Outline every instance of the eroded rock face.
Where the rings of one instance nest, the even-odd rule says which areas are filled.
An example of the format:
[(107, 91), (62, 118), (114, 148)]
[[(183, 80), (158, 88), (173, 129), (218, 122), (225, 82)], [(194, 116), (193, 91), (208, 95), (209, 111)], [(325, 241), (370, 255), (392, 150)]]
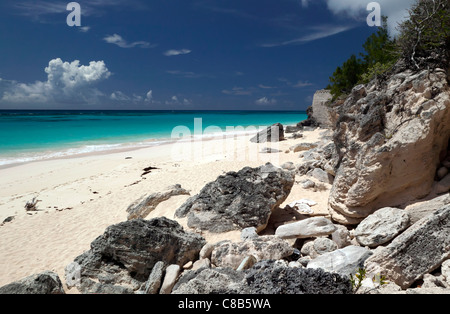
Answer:
[[(147, 280), (155, 264), (160, 261), (167, 265), (174, 264), (181, 265), (197, 259), (201, 249), (206, 242), (200, 235), (185, 232), (177, 222), (162, 217), (149, 220), (135, 219), (110, 226), (106, 230), (104, 234), (100, 236), (91, 243), (91, 249), (76, 258), (74, 262), (78, 264), (80, 275), (79, 290), (83, 293), (98, 293), (109, 291), (108, 293), (131, 293), (140, 288), (141, 284)], [(70, 276), (73, 274), (65, 274)]]
[(187, 200), (175, 213), (175, 217), (188, 217), (188, 226), (217, 233), (253, 227), (259, 232), (265, 228), (273, 210), (282, 203), (288, 196), (294, 183), (295, 173), (275, 167), (269, 163), (257, 168), (246, 167), (238, 172), (231, 172), (219, 177), (216, 181), (209, 183), (196, 195)]
[(432, 72), (427, 70), (417, 73), (406, 71), (394, 74), (380, 87), (374, 81), (365, 86), (357, 86), (343, 104), (338, 107), (338, 117), (334, 137), (334, 141), (339, 152), (339, 165), (329, 199), (329, 210), (334, 220), (344, 224), (356, 224), (379, 208), (392, 206), (427, 195), (431, 189), (442, 152), (446, 152), (450, 135), (450, 94), (445, 71), (438, 69)]
[(277, 142), (284, 140), (284, 128), (282, 124), (278, 123), (277, 123), (260, 132), (254, 137), (250, 140), (251, 142), (256, 143)]

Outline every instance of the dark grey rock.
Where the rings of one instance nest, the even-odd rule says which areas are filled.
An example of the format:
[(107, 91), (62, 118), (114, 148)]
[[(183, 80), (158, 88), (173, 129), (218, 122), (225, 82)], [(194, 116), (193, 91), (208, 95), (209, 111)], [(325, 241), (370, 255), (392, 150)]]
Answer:
[(231, 172), (219, 177), (216, 181), (208, 183), (198, 194), (188, 199), (175, 213), (175, 217), (188, 217), (188, 226), (217, 233), (250, 227), (255, 227), (258, 232), (265, 228), (272, 212), (275, 208), (285, 201), (289, 194), (294, 183), (295, 173), (278, 168), (269, 163), (257, 168), (246, 167), (238, 172)]
[(276, 261), (261, 261), (253, 266), (252, 268), (246, 271), (246, 280), (252, 294), (352, 294), (352, 289), (351, 284), (348, 278), (332, 273), (327, 273), (320, 269), (292, 268)]
[(89, 283), (98, 283), (102, 285), (113, 285), (122, 286), (133, 291), (137, 290), (148, 278), (153, 268), (157, 262), (162, 261), (167, 265), (174, 264), (183, 265), (189, 261), (196, 260), (202, 247), (206, 242), (203, 237), (193, 233), (186, 233), (177, 222), (163, 217), (150, 220), (135, 219), (117, 224), (107, 228), (104, 234), (100, 236), (91, 243), (91, 249), (76, 258), (74, 262), (80, 264), (81, 274), (81, 284), (78, 288), (83, 293), (90, 293), (101, 288)]
[(256, 143), (274, 142), (278, 142), (284, 140), (284, 128), (282, 124), (278, 123), (277, 123), (260, 132), (254, 137), (250, 139), (251, 142)]
[(30, 276), (23, 279), (6, 285), (0, 288), (0, 294), (65, 294), (61, 281), (59, 277), (55, 272), (46, 271), (41, 273)]

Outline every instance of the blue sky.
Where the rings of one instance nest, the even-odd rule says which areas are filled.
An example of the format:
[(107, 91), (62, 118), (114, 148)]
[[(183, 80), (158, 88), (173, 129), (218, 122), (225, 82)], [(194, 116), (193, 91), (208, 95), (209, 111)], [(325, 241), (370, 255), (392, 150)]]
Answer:
[[(359, 53), (365, 40), (376, 28), (367, 26), (367, 0), (109, 0), (77, 1), (81, 8), (81, 26), (69, 27), (66, 22), (68, 1), (37, 0), (33, 1), (7, 0), (0, 3), (0, 109), (62, 109), (83, 110), (87, 109), (196, 110), (305, 110), (311, 103), (314, 92), (325, 87), (332, 72), (353, 53)], [(382, 14), (390, 17), (391, 32), (395, 34), (395, 24), (402, 19), (413, 0), (380, 0)]]

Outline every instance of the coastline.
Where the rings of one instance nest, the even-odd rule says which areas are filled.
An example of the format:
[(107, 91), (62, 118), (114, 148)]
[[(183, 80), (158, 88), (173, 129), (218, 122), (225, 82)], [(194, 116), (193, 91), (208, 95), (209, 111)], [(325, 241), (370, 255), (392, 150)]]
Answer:
[[(190, 191), (191, 196), (197, 194), (207, 183), (215, 180), (218, 176), (230, 171), (237, 171), (247, 166), (257, 167), (270, 161), (278, 166), (289, 161), (295, 164), (299, 162), (299, 155), (288, 150), (292, 145), (303, 142), (316, 142), (321, 138), (322, 128), (314, 131), (303, 131), (304, 139), (290, 139), (277, 143), (254, 144), (250, 142), (251, 135), (246, 135), (189, 141), (123, 151), (31, 162), (4, 169), (0, 186), (0, 222), (13, 215), (13, 220), (0, 226), (0, 249), (2, 253), (2, 260), (0, 264), (0, 286), (43, 270), (54, 270), (64, 279), (64, 268), (78, 255), (89, 249), (90, 243), (110, 225), (125, 221), (127, 217), (126, 209), (133, 202), (142, 196), (161, 191), (172, 185), (177, 184)], [(317, 215), (327, 215), (328, 190), (314, 192), (302, 189), (299, 184), (295, 184), (285, 204), (303, 198), (310, 198), (319, 203), (315, 209)], [(187, 200), (190, 196), (175, 196), (161, 203), (146, 219), (163, 216), (173, 220), (175, 210)], [(215, 242), (225, 239), (239, 240), (239, 231), (217, 235), (204, 235), (208, 241)], [(25, 203), (34, 197), (40, 200), (37, 212), (27, 213), (24, 208)], [(201, 149), (200, 158), (186, 158), (182, 151), (197, 151)], [(272, 154), (260, 153), (262, 147), (279, 148), (280, 153)], [(143, 169), (150, 166), (158, 168), (145, 175)], [(181, 224), (187, 228), (185, 219), (176, 219)]]

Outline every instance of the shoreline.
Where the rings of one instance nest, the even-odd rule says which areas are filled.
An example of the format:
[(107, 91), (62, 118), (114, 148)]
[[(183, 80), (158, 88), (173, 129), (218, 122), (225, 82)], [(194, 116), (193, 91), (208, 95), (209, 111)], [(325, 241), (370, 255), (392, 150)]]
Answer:
[[(242, 128), (253, 128), (256, 130), (246, 131), (226, 131), (206, 133), (196, 134), (181, 138), (170, 138), (166, 137), (158, 138), (150, 138), (145, 140), (128, 142), (112, 143), (102, 143), (97, 145), (89, 144), (67, 148), (57, 148), (44, 151), (35, 151), (30, 153), (30, 155), (22, 157), (16, 156), (6, 157), (6, 160), (13, 159), (10, 163), (4, 163), (5, 159), (0, 154), (0, 171), (6, 169), (30, 163), (51, 160), (76, 158), (80, 158), (88, 156), (101, 155), (131, 151), (153, 147), (178, 143), (197, 141), (198, 140), (205, 141), (217, 139), (225, 139), (231, 137), (236, 137), (254, 135), (268, 126), (257, 126), (249, 125)], [(286, 124), (284, 126), (294, 126), (297, 124)], [(90, 147), (91, 151), (84, 151)], [(102, 147), (106, 149), (97, 149)], [(236, 128), (241, 126), (233, 126)], [(27, 160), (19, 160), (21, 159), (29, 159)]]
[[(177, 184), (190, 191), (190, 196), (175, 196), (160, 204), (146, 219), (163, 216), (174, 220), (174, 213), (189, 197), (198, 193), (207, 183), (216, 180), (218, 176), (231, 171), (238, 171), (245, 167), (258, 167), (268, 162), (278, 165), (289, 161), (295, 163), (300, 162), (299, 155), (288, 150), (292, 145), (303, 142), (317, 142), (321, 137), (322, 128), (312, 131), (303, 131), (304, 138), (287, 140), (275, 143), (254, 144), (250, 142), (251, 135), (246, 135), (200, 141), (202, 152), (199, 159), (190, 159), (183, 155), (177, 155), (178, 151), (193, 148), (191, 141), (183, 143), (162, 145), (118, 152), (27, 163), (4, 169), (0, 186), (0, 224), (5, 218), (14, 216), (13, 220), (0, 225), (0, 249), (2, 256), (0, 263), (0, 286), (45, 270), (53, 270), (64, 280), (64, 267), (71, 263), (75, 257), (88, 250), (92, 241), (104, 232), (106, 227), (127, 220), (127, 209), (129, 205), (144, 195), (163, 191), (169, 186)], [(300, 184), (295, 184), (285, 204), (304, 198), (314, 199), (318, 204), (314, 210), (316, 215), (327, 215), (328, 190), (319, 191), (303, 190)], [(209, 242), (217, 242), (224, 239), (239, 241), (240, 231), (224, 234), (204, 234)], [(24, 208), (25, 203), (35, 197), (40, 201), (36, 212), (26, 212)], [(264, 154), (259, 151), (264, 147), (277, 147), (282, 152), (274, 154)], [(187, 219), (175, 219), (187, 230)], [(158, 168), (144, 175), (143, 169), (150, 166)], [(225, 153), (219, 148), (230, 148)], [(252, 150), (257, 152), (252, 156)]]

